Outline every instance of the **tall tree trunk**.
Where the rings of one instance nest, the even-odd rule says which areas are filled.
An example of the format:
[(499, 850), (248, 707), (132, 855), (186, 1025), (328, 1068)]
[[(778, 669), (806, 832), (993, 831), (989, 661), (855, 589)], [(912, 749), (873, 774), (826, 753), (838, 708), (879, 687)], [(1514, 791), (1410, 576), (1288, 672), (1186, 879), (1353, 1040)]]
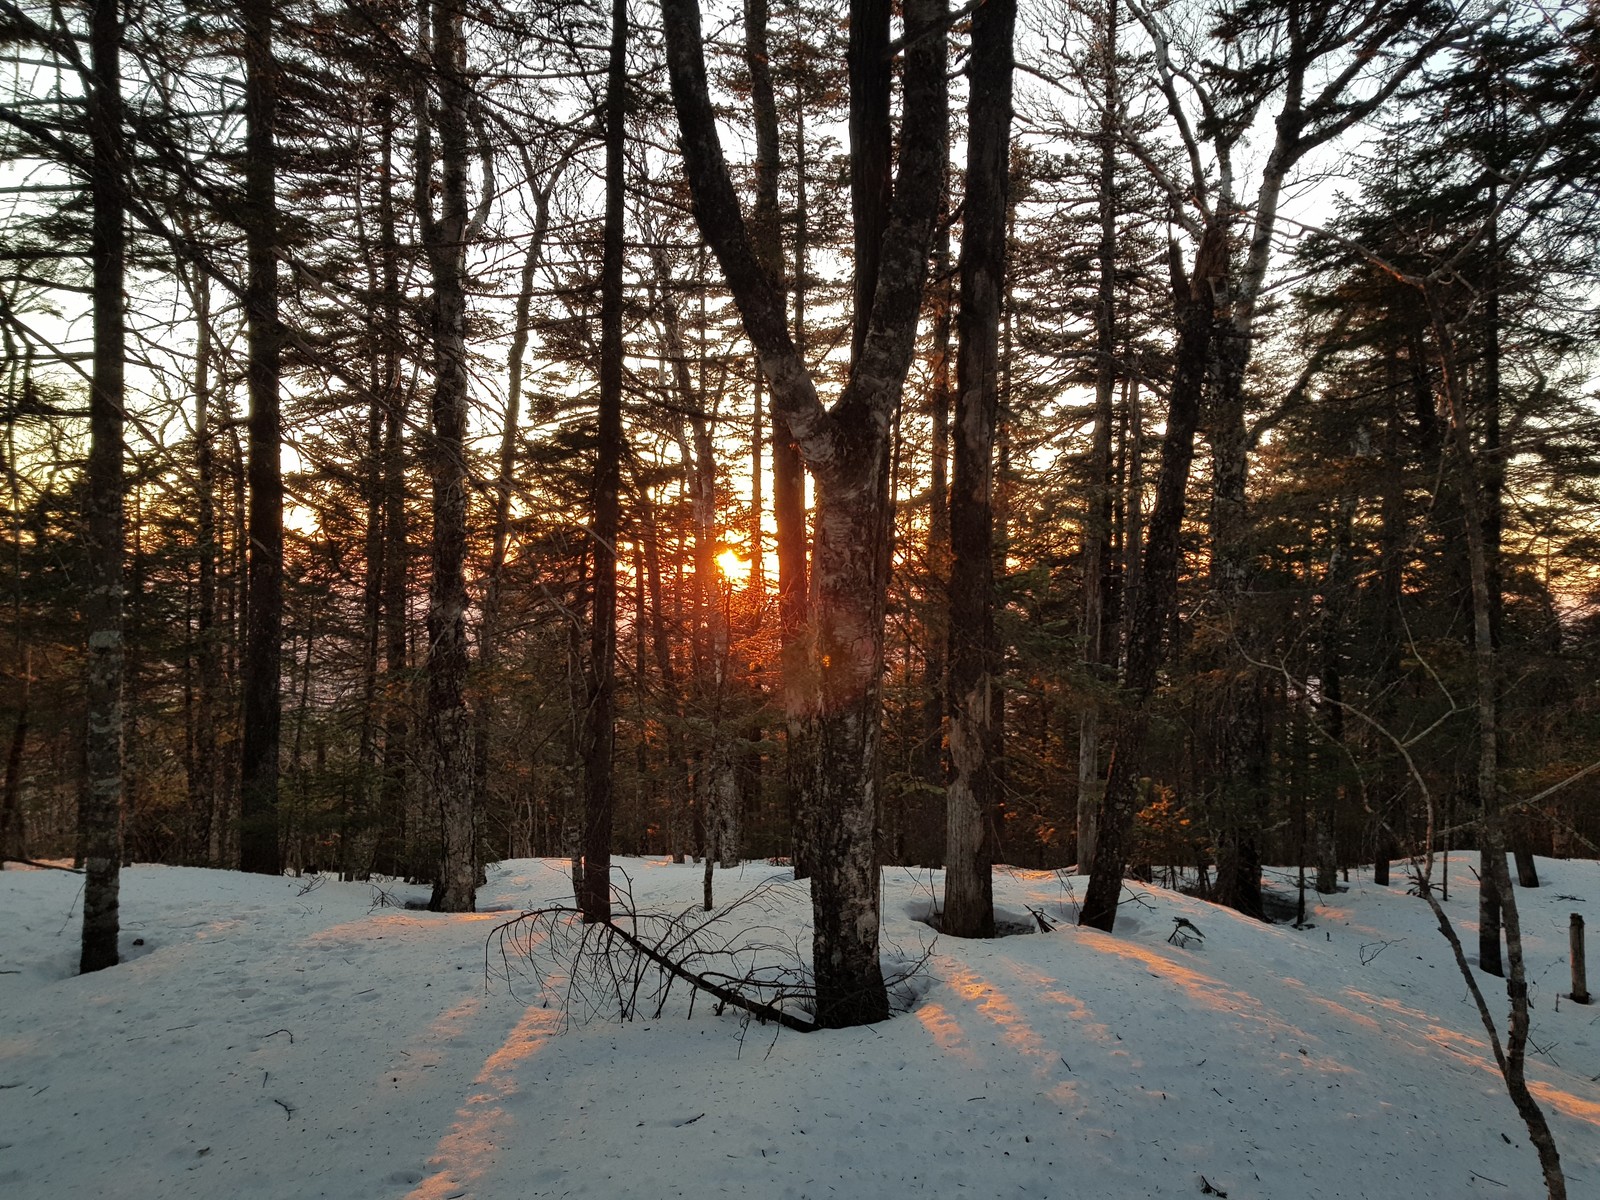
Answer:
[(1126, 515), (1122, 573), (1124, 580), (1121, 599), (1121, 620), (1118, 636), (1117, 656), (1125, 668), (1127, 647), (1134, 634), (1132, 619), (1142, 593), (1142, 564), (1145, 541), (1144, 485), (1144, 426), (1142, 396), (1139, 380), (1133, 377), (1124, 383), (1128, 430)]
[[(934, 244), (930, 296), (932, 310), (928, 400), (930, 424), (930, 473), (924, 637), (924, 666), (921, 693), (921, 716), (916, 761), (917, 774), (928, 788), (942, 790), (945, 785), (944, 748), (949, 640), (950, 530), (950, 433), (953, 294), (947, 197)], [(942, 849), (935, 861), (944, 861)]]
[(998, 655), (994, 626), (994, 442), (999, 403), (999, 337), (1006, 258), (1014, 0), (990, 0), (973, 14), (969, 82), (968, 154), (960, 274), (954, 486), (951, 492), (950, 664), (949, 668), (951, 780), (947, 792), (945, 903), (940, 929), (958, 937), (994, 937), (992, 869), (997, 837), (994, 767), (998, 746), (996, 722)]
[[(362, 656), (362, 702), (357, 755), (357, 776), (347, 795), (340, 849), (340, 872), (346, 881), (369, 879), (372, 870), (374, 817), (380, 782), (376, 765), (379, 722), (379, 664), (381, 647), (383, 583), (385, 567), (383, 434), (386, 388), (381, 264), (374, 266), (363, 229), (363, 250), (367, 258), (369, 344), (367, 373), (369, 393), (365, 460), (363, 464), (364, 534)], [(389, 97), (376, 106), (381, 124), (380, 143), (386, 161), (393, 142)], [(389, 187), (388, 171), (380, 171), (380, 187)]]
[(382, 269), (383, 419), (381, 490), (383, 540), (381, 590), (383, 670), (383, 746), (379, 769), (377, 828), (373, 853), (374, 863), (390, 874), (415, 874), (407, 848), (417, 832), (407, 827), (411, 686), (407, 675), (408, 589), (410, 558), (406, 493), (404, 428), (407, 420), (408, 396), (400, 375), (402, 350), (400, 256), (394, 197), (393, 157), (395, 130), (392, 101), (385, 104), (378, 202)]
[(216, 485), (213, 402), (210, 370), (212, 351), (209, 278), (196, 271), (194, 292), (196, 303), (195, 387), (197, 594), (196, 638), (197, 664), (193, 768), (188, 782), (191, 808), (203, 834), (197, 849), (197, 860), (215, 868), (223, 865), (212, 848), (216, 846), (223, 815), (219, 810), (218, 739), (218, 712), (223, 696), (217, 590), (218, 536), (215, 489)]
[(1117, 0), (1107, 0), (1100, 47), (1104, 100), (1100, 126), (1098, 285), (1096, 316), (1096, 384), (1094, 420), (1088, 469), (1088, 497), (1083, 552), (1084, 617), (1082, 654), (1087, 688), (1079, 716), (1077, 831), (1077, 873), (1092, 873), (1095, 843), (1095, 821), (1104, 791), (1100, 770), (1100, 708), (1097, 690), (1106, 656), (1105, 625), (1112, 514), (1112, 463), (1113, 401), (1116, 382), (1116, 313), (1115, 268), (1116, 234), (1115, 153), (1119, 107), (1117, 65)]
[[(785, 791), (791, 834), (791, 859), (796, 880), (809, 877), (812, 870), (808, 772), (810, 768), (806, 633), (809, 622), (808, 550), (809, 538), (805, 500), (805, 476), (801, 450), (789, 427), (775, 389), (770, 390), (770, 420), (773, 468), (773, 504), (779, 573), (780, 701), (785, 723)], [(804, 362), (807, 351), (808, 188), (804, 100), (795, 103), (796, 141), (796, 188), (793, 247), (794, 265), (794, 306), (792, 339), (796, 355)], [(804, 41), (795, 48), (804, 63)]]
[(590, 675), (583, 750), (585, 790), (581, 908), (587, 921), (598, 922), (611, 918), (610, 867), (614, 783), (616, 616), (616, 547), (620, 524), (619, 493), (623, 435), (622, 424), (623, 350), (622, 327), (623, 286), (627, 11), (626, 0), (612, 0), (611, 31), (605, 113), (605, 206), (601, 287), (598, 440), (594, 488), (592, 551), (594, 566), (591, 620)]
[(448, 912), (472, 911), (475, 903), (476, 870), (470, 721), (465, 698), (468, 661), (464, 565), (467, 518), (467, 474), (464, 443), (468, 402), (465, 250), (481, 229), (493, 181), (486, 179), (478, 212), (469, 216), (468, 181), (470, 89), (465, 76), (466, 49), (461, 8), (448, 0), (429, 0), (431, 63), (438, 90), (439, 191), (441, 212), (434, 214), (432, 198), (434, 155), (425, 83), (419, 90), (417, 106), (416, 208), (433, 280), (434, 390), (432, 400), (433, 443), (429, 453), (433, 511), (432, 566), (427, 624), (428, 642), (425, 723), (428, 752), (428, 810), (436, 825), (437, 851), (430, 909)]
[[(1397, 706), (1396, 694), (1402, 674), (1403, 646), (1404, 563), (1408, 538), (1401, 431), (1404, 395), (1401, 385), (1397, 350), (1390, 348), (1385, 359), (1386, 390), (1391, 400), (1382, 449), (1383, 470), (1379, 542), (1379, 577), (1378, 666), (1374, 689), (1379, 698), (1375, 707), (1375, 718), (1392, 729)], [(1378, 806), (1374, 815), (1374, 881), (1384, 887), (1390, 883), (1390, 862), (1397, 848), (1392, 830), (1402, 811), (1400, 799), (1409, 782), (1399, 756), (1391, 751), (1384, 754), (1379, 774)]]
[[(812, 597), (815, 740), (811, 786), (814, 815), (813, 954), (819, 1024), (834, 1028), (884, 1019), (889, 1009), (878, 957), (878, 876), (875, 854), (883, 634), (889, 430), (912, 356), (933, 229), (938, 213), (948, 121), (944, 0), (912, 0), (908, 3), (900, 167), (880, 241), (877, 280), (861, 341), (843, 393), (833, 409), (824, 409), (806, 365), (790, 338), (784, 304), (757, 260), (723, 157), (709, 95), (696, 0), (667, 0), (663, 5), (668, 61), (686, 168), (700, 231), (716, 253), (781, 412), (814, 473), (818, 494)], [(874, 0), (859, 0), (852, 6), (852, 28), (878, 23)], [(851, 96), (856, 115), (874, 103), (865, 91)], [(865, 142), (887, 141), (886, 130), (863, 130)], [(864, 71), (888, 72), (887, 56)]]
[(1185, 278), (1176, 244), (1168, 249), (1179, 332), (1165, 438), (1162, 444), (1159, 477), (1141, 565), (1141, 582), (1127, 642), (1126, 687), (1129, 697), (1114, 733), (1109, 773), (1098, 825), (1096, 860), (1078, 922), (1110, 933), (1114, 925), (1133, 818), (1137, 810), (1139, 777), (1149, 720), (1148, 703), (1155, 686), (1163, 633), (1175, 606), (1185, 497), (1215, 323), (1211, 280), (1225, 268), (1228, 241), (1223, 220), (1207, 223), (1197, 248), (1193, 276)]
[(892, 189), (892, 129), (890, 116), (893, 57), (889, 51), (891, 0), (851, 0), (847, 68), (849, 83), (850, 186), (854, 258), (852, 321), (852, 360), (859, 358), (866, 339), (881, 263), (883, 236), (888, 221)]
[(1473, 608), (1473, 659), (1478, 742), (1476, 785), (1482, 811), (1482, 885), (1492, 886), (1505, 932), (1508, 965), (1507, 992), (1512, 1007), (1505, 1053), (1499, 1064), (1511, 1097), (1535, 1145), (1550, 1200), (1565, 1200), (1566, 1188), (1558, 1151), (1544, 1114), (1530, 1092), (1525, 1075), (1525, 1056), (1530, 1028), (1530, 1008), (1517, 902), (1511, 883), (1500, 827), (1503, 817), (1499, 809), (1499, 691), (1497, 653), (1493, 631), (1495, 573), (1491, 569), (1488, 515), (1474, 455), (1465, 399), (1449, 326), (1435, 280), (1424, 280), (1422, 286), (1440, 355), (1441, 374), (1451, 419), (1460, 492), (1463, 503)]
[[(778, 187), (780, 162), (779, 118), (772, 76), (768, 37), (768, 0), (744, 0), (745, 62), (750, 77), (753, 125), (755, 136), (755, 196), (751, 232), (757, 255), (776, 291), (783, 292), (783, 239)], [(754, 369), (751, 455), (752, 467), (749, 592), (758, 598), (765, 594), (762, 524), (762, 467), (763, 377), (758, 363)], [(778, 436), (775, 428), (773, 438), (775, 449)]]
[(246, 54), (246, 122), (245, 205), (248, 276), (245, 299), (249, 348), (249, 539), (243, 681), (243, 725), (240, 758), (240, 866), (245, 871), (277, 875), (281, 868), (277, 807), (280, 769), (283, 536), (283, 483), (281, 467), (280, 366), (281, 333), (278, 325), (276, 175), (276, 123), (278, 72), (273, 46), (273, 5), (270, 0), (249, 0), (241, 6)]
[(87, 96), (91, 140), (94, 352), (90, 399), (90, 447), (86, 469), (88, 586), (84, 606), (88, 656), (86, 691), (86, 784), (79, 813), (85, 875), (80, 971), (87, 973), (118, 963), (120, 865), (122, 855), (124, 631), (123, 627), (124, 383), (125, 330), (124, 287), (126, 177), (123, 145), (120, 58), (121, 27), (118, 0), (96, 0), (90, 15), (91, 76)]
[(1326, 744), (1322, 753), (1328, 764), (1316, 781), (1317, 797), (1315, 825), (1316, 892), (1327, 895), (1336, 893), (1339, 862), (1336, 827), (1344, 792), (1342, 783), (1344, 746), (1343, 659), (1351, 581), (1349, 577), (1352, 564), (1352, 525), (1356, 501), (1354, 495), (1340, 498), (1332, 532), (1330, 553), (1322, 589), (1322, 625), (1320, 641), (1321, 725)]

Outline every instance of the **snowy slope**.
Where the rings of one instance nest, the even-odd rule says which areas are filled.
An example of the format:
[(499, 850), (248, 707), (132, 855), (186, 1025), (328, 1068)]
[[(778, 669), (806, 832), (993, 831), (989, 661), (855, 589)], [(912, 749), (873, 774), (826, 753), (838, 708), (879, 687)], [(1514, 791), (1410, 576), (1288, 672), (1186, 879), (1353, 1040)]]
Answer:
[[(913, 1011), (876, 1028), (804, 1035), (753, 1027), (680, 996), (659, 1020), (563, 1022), (561, 1006), (485, 973), (485, 938), (507, 911), (453, 917), (375, 905), (372, 886), (143, 866), (124, 872), (124, 966), (75, 978), (79, 877), (56, 871), (0, 872), (0, 1197), (36, 1198), (298, 1198), (769, 1197), (1191, 1197), (1207, 1183), (1233, 1199), (1541, 1197), (1537, 1162), (1497, 1075), (1471, 1001), (1421, 900), (1359, 880), (1312, 911), (1313, 929), (1262, 925), (1158, 888), (1141, 888), (1110, 937), (1070, 925), (1085, 880), (1006, 872), (996, 880), (999, 907), (1026, 922), (1028, 906), (1065, 920), (1059, 930), (980, 943), (938, 938), (922, 923), (939, 875), (889, 870), (884, 879), (885, 940), (913, 958), (932, 941), (931, 983)], [(1546, 887), (1521, 892), (1536, 1015), (1530, 1073), (1555, 1130), (1574, 1200), (1600, 1196), (1600, 1010), (1565, 1000), (1567, 913), (1600, 920), (1600, 864), (1539, 862)], [(494, 867), (479, 904), (514, 910), (564, 898), (560, 864), (519, 860)], [(699, 896), (700, 868), (626, 859), (639, 906), (687, 907)], [(805, 888), (781, 881), (759, 917), (767, 936), (807, 942)], [(1450, 909), (1470, 947), (1474, 896), (1471, 872), (1454, 863)], [(716, 875), (719, 900), (788, 872), (755, 864)], [(1183, 949), (1165, 941), (1179, 915), (1203, 930), (1205, 941)]]

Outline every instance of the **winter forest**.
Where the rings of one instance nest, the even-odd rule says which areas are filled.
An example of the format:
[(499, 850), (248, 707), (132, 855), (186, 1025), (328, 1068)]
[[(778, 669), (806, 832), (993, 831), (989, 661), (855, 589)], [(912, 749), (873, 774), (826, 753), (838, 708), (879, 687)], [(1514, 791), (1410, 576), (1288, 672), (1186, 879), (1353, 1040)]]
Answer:
[[(156, 963), (129, 950), (157, 905), (287, 904), (319, 885), (476, 945), (489, 929), (427, 914), (497, 914), (491, 957), (565, 989), (561, 1012), (650, 1013), (638, 993), (793, 1032), (870, 1028), (937, 998), (963, 940), (1056, 933), (1081, 972), (1143, 930), (1161, 963), (1233, 954), (1223, 975), (1294, 975), (1242, 945), (1334, 949), (1330, 912), (1407, 913), (1407, 948), (1480, 1048), (1485, 1104), (1522, 1144), (1510, 1195), (1561, 1197), (1600, 1169), (1600, 1039), (1574, 1017), (1567, 1083), (1536, 1077), (1542, 1011), (1583, 1012), (1581, 900), (1599, 897), (1600, 705), (1600, 25), (1580, 0), (849, 0), (241, 0), (0, 0), (0, 374), (5, 502), (0, 595), (0, 850), (13, 911), (71, 918), (72, 973)], [(1102, 1179), (1104, 1196), (1199, 1193), (1151, 1158), (1138, 1189)], [(1287, 1194), (1221, 1163), (1200, 1177), (1207, 1194)], [(410, 1195), (468, 1195), (429, 1167)], [(30, 988), (28, 937), (0, 954)], [(768, 958), (754, 909), (793, 943)], [(1455, 1184), (1413, 1181), (1412, 1195), (1465, 1196)]]

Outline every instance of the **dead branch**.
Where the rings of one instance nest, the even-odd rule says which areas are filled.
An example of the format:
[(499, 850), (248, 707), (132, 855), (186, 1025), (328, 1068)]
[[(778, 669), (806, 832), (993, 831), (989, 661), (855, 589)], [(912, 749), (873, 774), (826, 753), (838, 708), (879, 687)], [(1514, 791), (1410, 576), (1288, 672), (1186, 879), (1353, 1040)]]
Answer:
[(762, 905), (773, 889), (765, 883), (708, 915), (693, 908), (677, 914), (637, 911), (630, 903), (616, 906), (611, 921), (583, 923), (581, 910), (569, 905), (552, 905), (522, 913), (491, 930), (486, 941), (486, 975), (494, 975), (493, 956), (498, 947), (502, 977), (510, 984), (519, 966), (528, 968), (542, 992), (562, 991), (563, 1012), (612, 1013), (627, 1021), (647, 1006), (659, 1018), (676, 983), (687, 983), (693, 995), (703, 993), (715, 999), (718, 1013), (731, 1006), (759, 1021), (806, 1033), (819, 1028), (812, 1018), (797, 1014), (791, 1006), (814, 1007), (814, 992), (796, 948), (760, 941), (762, 927), (743, 927), (738, 933), (724, 936), (729, 915), (742, 908)]

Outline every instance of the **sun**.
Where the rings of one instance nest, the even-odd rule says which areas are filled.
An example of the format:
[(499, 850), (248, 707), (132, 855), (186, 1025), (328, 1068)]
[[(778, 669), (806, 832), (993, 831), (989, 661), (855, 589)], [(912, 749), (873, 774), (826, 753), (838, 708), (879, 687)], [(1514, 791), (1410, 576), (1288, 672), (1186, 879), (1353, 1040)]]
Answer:
[(749, 577), (751, 563), (747, 560), (740, 558), (733, 549), (729, 548), (716, 557), (723, 576), (731, 582), (743, 582)]

